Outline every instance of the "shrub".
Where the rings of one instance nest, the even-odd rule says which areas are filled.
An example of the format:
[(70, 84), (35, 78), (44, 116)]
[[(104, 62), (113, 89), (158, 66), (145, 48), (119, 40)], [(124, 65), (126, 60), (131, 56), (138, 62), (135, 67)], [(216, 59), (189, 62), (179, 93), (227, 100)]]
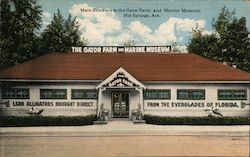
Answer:
[(144, 118), (145, 119), (147, 124), (170, 125), (250, 125), (250, 117), (173, 117), (161, 116), (145, 115)]
[(1, 117), (0, 122), (0, 126), (72, 126), (87, 125), (91, 125), (96, 119), (96, 115), (90, 115), (86, 116), (69, 116), (71, 117), (65, 116), (23, 116), (19, 117), (15, 116), (5, 116)]

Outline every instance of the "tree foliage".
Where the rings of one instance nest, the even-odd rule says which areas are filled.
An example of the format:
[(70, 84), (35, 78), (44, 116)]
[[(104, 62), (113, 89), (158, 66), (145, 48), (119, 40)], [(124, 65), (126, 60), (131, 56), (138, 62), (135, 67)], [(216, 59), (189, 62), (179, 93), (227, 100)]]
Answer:
[(203, 30), (197, 27), (192, 31), (192, 37), (188, 46), (188, 51), (191, 52), (222, 62), (226, 62), (231, 65), (235, 65), (239, 68), (246, 71), (250, 71), (250, 54), (249, 56), (250, 48), (250, 41), (248, 37), (249, 33), (246, 26), (246, 18), (242, 17), (238, 19), (235, 16), (235, 11), (231, 11), (223, 7), (217, 19), (213, 21), (212, 27), (214, 32), (211, 34), (205, 34)]
[(0, 12), (1, 12), (0, 27), (0, 69), (2, 69), (10, 66), (15, 65), (36, 56), (35, 52), (36, 46), (35, 44), (37, 32), (36, 31), (40, 28), (41, 22), (41, 16), (42, 12), (41, 7), (37, 4), (36, 0), (2, 0), (0, 3), (1, 7)]
[(124, 46), (135, 46), (136, 44), (136, 42), (132, 39), (128, 39), (122, 42), (123, 47)]
[(42, 53), (55, 52), (68, 52), (70, 51), (72, 46), (82, 46), (86, 45), (85, 42), (80, 39), (81, 34), (79, 30), (79, 26), (77, 26), (75, 22), (75, 17), (73, 20), (70, 14), (69, 15), (67, 19), (65, 19), (62, 15), (59, 10), (58, 10), (56, 14), (55, 13), (51, 22), (44, 31), (41, 35)]
[(81, 34), (79, 30), (79, 26), (76, 25), (75, 18), (72, 18), (70, 14), (67, 19), (64, 19), (59, 10), (54, 16), (51, 22), (42, 33), (37, 33), (41, 26), (41, 22), (42, 8), (38, 5), (36, 0), (5, 0), (0, 2), (1, 6), (0, 33), (0, 69), (8, 68), (9, 67), (33, 58), (50, 52), (69, 52), (72, 46), (84, 46), (86, 42), (80, 39)]

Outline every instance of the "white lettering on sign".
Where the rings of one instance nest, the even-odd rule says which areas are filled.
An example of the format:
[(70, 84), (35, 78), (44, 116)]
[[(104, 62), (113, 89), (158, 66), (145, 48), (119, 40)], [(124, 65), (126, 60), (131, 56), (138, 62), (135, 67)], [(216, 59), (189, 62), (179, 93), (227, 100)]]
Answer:
[(72, 52), (78, 53), (82, 53), (82, 47), (72, 47), (71, 50), (72, 48)]
[(77, 53), (135, 53), (133, 52), (140, 53), (164, 53), (171, 52), (171, 46), (86, 46), (84, 47), (73, 47), (71, 48), (72, 52)]
[(145, 52), (145, 47), (125, 47), (124, 50), (124, 52)]
[(160, 53), (165, 52), (169, 52), (170, 50), (170, 48), (168, 47), (161, 47), (163, 46), (159, 47), (155, 46), (156, 47), (146, 47), (146, 52), (156, 52)]
[(103, 47), (103, 51), (104, 53), (107, 52), (117, 52), (117, 47)]
[(81, 52), (92, 53), (98, 53), (102, 52), (102, 51), (101, 47), (83, 47), (83, 51)]

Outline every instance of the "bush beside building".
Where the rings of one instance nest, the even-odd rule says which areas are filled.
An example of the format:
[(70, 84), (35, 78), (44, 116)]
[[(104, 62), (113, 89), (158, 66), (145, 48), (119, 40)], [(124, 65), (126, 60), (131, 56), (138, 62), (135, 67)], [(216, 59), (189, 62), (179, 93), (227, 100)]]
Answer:
[(144, 118), (145, 119), (147, 124), (167, 125), (250, 125), (250, 117), (209, 117), (211, 116), (204, 117), (177, 117), (159, 116), (149, 115), (145, 115)]
[(21, 117), (13, 116), (5, 116), (1, 117), (0, 124), (0, 126), (24, 126), (73, 126), (88, 125), (92, 125), (95, 120), (97, 119), (96, 116), (97, 115), (89, 115), (87, 116), (53, 116), (55, 117), (51, 116), (19, 116)]

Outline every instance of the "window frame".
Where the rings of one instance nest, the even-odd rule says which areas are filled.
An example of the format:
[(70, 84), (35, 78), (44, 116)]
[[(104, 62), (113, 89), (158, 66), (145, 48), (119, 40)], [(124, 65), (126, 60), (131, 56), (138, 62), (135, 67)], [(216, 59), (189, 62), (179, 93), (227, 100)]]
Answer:
[[(217, 99), (220, 100), (247, 100), (247, 89), (218, 89), (217, 92)], [(221, 95), (218, 93), (223, 92), (228, 92), (228, 91), (233, 93), (231, 95), (232, 97), (226, 98), (224, 97), (225, 98), (218, 97)], [(237, 98), (233, 97), (235, 95), (234, 92), (244, 92), (245, 96), (244, 98)]]
[[(98, 93), (96, 89), (71, 89), (71, 99), (97, 99), (98, 97)], [(83, 97), (74, 97), (74, 92), (77, 91), (83, 92)], [(95, 97), (87, 97), (87, 93), (86, 95), (87, 92), (95, 92)]]
[[(176, 92), (177, 96), (177, 100), (205, 100), (206, 98), (206, 90), (204, 89), (177, 89), (177, 94)], [(192, 96), (187, 98), (182, 98), (180, 97), (179, 92), (188, 92), (191, 94), (188, 94)], [(203, 93), (203, 97), (193, 97), (193, 92), (202, 92)]]
[[(145, 91), (144, 89), (143, 96), (145, 100), (170, 100), (171, 98), (171, 89), (146, 89)], [(156, 92), (156, 97), (152, 98), (153, 97), (150, 98), (146, 96), (146, 92), (150, 92), (148, 91), (152, 91)], [(168, 92), (167, 97), (165, 98), (160, 97), (160, 92), (161, 92), (164, 91)]]
[[(40, 89), (40, 99), (67, 99), (67, 89)], [(42, 91), (47, 91), (45, 90), (50, 91), (52, 91), (52, 97), (42, 97)], [(65, 92), (65, 96), (63, 97), (55, 97), (56, 90), (57, 91), (61, 91)]]
[[(3, 88), (1, 94), (2, 99), (30, 99), (30, 89), (28, 88)], [(27, 96), (25, 97), (21, 97), (17, 96), (17, 93), (22, 90), (25, 90), (27, 92)], [(10, 92), (12, 90), (14, 92), (14, 96), (12, 97), (7, 96), (7, 97), (4, 96), (4, 92), (6, 92), (6, 90), (10, 90), (7, 92)]]

